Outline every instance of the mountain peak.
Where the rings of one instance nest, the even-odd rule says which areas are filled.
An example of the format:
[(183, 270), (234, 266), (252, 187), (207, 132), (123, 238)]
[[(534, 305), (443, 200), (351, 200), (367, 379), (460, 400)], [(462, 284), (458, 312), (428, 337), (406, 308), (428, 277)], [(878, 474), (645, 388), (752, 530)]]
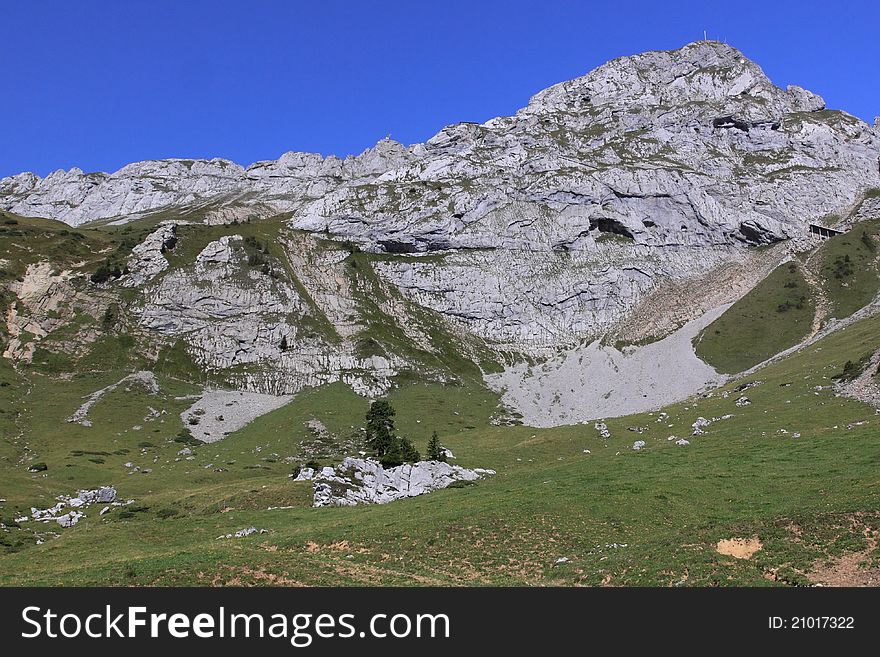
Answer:
[[(74, 225), (98, 219), (128, 219), (145, 213), (217, 203), (246, 204), (253, 216), (292, 212), (297, 225), (359, 237), (373, 249), (384, 243), (418, 251), (464, 244), (469, 247), (590, 248), (590, 228), (613, 220), (639, 242), (658, 244), (777, 240), (796, 233), (804, 219), (830, 214), (854, 202), (861, 190), (876, 183), (877, 136), (870, 126), (840, 112), (820, 113), (825, 101), (800, 87), (779, 88), (738, 49), (717, 41), (697, 41), (675, 50), (655, 51), (617, 58), (574, 80), (559, 83), (535, 95), (518, 113), (479, 124), (460, 123), (445, 127), (425, 143), (407, 147), (387, 137), (357, 156), (342, 158), (292, 152), (243, 168), (227, 160), (171, 159), (130, 164), (111, 174), (85, 174), (78, 169), (54, 172), (44, 179), (24, 174), (0, 180), (0, 208), (19, 214), (59, 219)], [(643, 225), (642, 216), (656, 212), (675, 217), (667, 224)], [(524, 212), (541, 217), (542, 229), (507, 218)], [(694, 225), (685, 235), (681, 225)]]
[(773, 84), (760, 67), (730, 45), (715, 41), (696, 41), (675, 50), (653, 51), (614, 59), (581, 77), (552, 86), (533, 96), (524, 112), (537, 114), (556, 111), (577, 110), (590, 106), (614, 105), (621, 108), (635, 106), (665, 108), (674, 108), (693, 103), (708, 103), (720, 112), (743, 114), (747, 118), (776, 116), (795, 111), (811, 111), (825, 107), (821, 97), (794, 86), (785, 91)]

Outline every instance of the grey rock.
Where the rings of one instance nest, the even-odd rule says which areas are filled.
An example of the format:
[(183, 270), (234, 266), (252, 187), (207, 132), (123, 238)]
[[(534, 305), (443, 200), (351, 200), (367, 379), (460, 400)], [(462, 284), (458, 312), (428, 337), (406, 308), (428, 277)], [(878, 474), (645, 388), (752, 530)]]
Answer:
[(315, 469), (307, 467), (302, 467), (295, 477), (291, 476), (295, 481), (310, 481), (315, 478), (316, 474)]
[[(61, 527), (65, 528), (75, 525), (81, 518), (85, 517), (85, 513), (78, 509), (84, 509), (94, 504), (106, 504), (119, 505), (116, 488), (109, 486), (103, 486), (96, 489), (78, 491), (75, 496), (62, 495), (56, 498), (58, 501), (54, 506), (41, 510), (34, 507), (31, 508), (31, 518), (36, 521), (47, 522), (56, 521)], [(67, 508), (71, 509), (65, 513), (63, 511)], [(102, 509), (101, 516), (106, 512)]]
[(443, 462), (422, 461), (386, 469), (379, 463), (372, 460), (347, 457), (336, 468), (326, 467), (313, 479), (314, 493), (314, 506), (354, 506), (360, 504), (383, 504), (404, 498), (417, 496), (447, 487), (458, 481), (473, 481), (496, 474), (494, 470), (482, 469), (470, 470)]
[(264, 534), (269, 532), (265, 529), (258, 529), (255, 527), (249, 527), (237, 531), (233, 533), (226, 534), (218, 537), (220, 539), (243, 538), (255, 534)]
[(67, 528), (77, 524), (84, 515), (83, 513), (76, 511), (71, 511), (66, 514), (60, 516), (56, 518), (56, 522), (63, 528)]
[(133, 248), (126, 265), (129, 271), (121, 283), (126, 287), (138, 287), (148, 282), (168, 267), (168, 262), (164, 254), (168, 250), (173, 248), (176, 242), (176, 222), (163, 222), (158, 228), (145, 238), (145, 240)]
[(704, 429), (710, 425), (711, 421), (701, 416), (692, 424), (693, 430), (692, 435), (696, 436), (705, 434)]

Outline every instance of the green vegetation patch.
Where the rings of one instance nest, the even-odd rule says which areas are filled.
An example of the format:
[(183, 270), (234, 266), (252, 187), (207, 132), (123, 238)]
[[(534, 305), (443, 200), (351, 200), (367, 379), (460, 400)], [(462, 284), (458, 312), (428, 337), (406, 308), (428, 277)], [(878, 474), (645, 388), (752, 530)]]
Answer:
[(821, 248), (821, 268), (820, 272), (822, 283), (831, 302), (833, 315), (839, 319), (847, 317), (870, 302), (880, 289), (880, 275), (878, 275), (878, 246), (877, 235), (880, 230), (880, 220), (857, 224), (847, 233), (830, 238)]
[(815, 311), (813, 295), (797, 264), (790, 262), (779, 267), (703, 331), (694, 341), (697, 356), (723, 373), (734, 373), (743, 371), (800, 342), (807, 334), (811, 326)]

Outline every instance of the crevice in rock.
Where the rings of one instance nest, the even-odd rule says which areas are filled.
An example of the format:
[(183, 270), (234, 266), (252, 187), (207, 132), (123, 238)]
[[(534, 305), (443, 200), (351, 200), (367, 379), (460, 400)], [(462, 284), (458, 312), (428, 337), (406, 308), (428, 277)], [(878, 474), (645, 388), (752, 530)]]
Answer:
[(590, 230), (598, 230), (599, 232), (610, 233), (624, 236), (631, 239), (635, 239), (632, 233), (624, 224), (614, 219), (606, 218), (595, 218), (590, 220)]

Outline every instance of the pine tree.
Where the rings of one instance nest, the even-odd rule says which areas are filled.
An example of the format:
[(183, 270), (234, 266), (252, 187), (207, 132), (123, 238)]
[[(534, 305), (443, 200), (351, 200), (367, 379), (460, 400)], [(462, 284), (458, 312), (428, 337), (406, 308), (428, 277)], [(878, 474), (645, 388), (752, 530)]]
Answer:
[(371, 404), (366, 416), (366, 444), (379, 457), (384, 456), (393, 445), (395, 437), (395, 430), (393, 418), (396, 413), (394, 409), (387, 400), (377, 400)]
[(436, 431), (434, 431), (429, 441), (427, 449), (427, 460), (445, 462), (447, 459), (446, 455), (446, 451), (440, 443), (438, 435)]
[(387, 400), (377, 400), (371, 404), (366, 416), (366, 444), (385, 467), (391, 467), (420, 460), (420, 454), (413, 444), (409, 439), (397, 435), (393, 420), (396, 411)]
[(285, 352), (288, 348), (288, 344), (286, 336), (282, 336), (279, 346), (280, 351)]
[(415, 462), (420, 460), (420, 455), (418, 451), (410, 440), (404, 437), (394, 436), (388, 448), (385, 452), (379, 459), (383, 466), (388, 467), (394, 467), (406, 463)]

